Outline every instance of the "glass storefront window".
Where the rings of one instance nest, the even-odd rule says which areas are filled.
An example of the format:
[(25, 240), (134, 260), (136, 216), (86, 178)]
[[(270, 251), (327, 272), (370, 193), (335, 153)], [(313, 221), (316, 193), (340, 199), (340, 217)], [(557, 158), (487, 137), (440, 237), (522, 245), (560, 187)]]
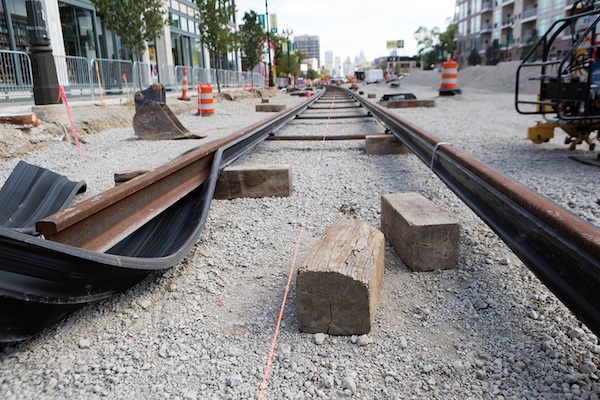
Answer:
[(89, 59), (97, 57), (97, 52), (95, 40), (95, 28), (93, 22), (93, 14), (91, 10), (79, 8), (65, 3), (59, 2), (59, 9), (66, 55), (71, 56), (76, 56), (85, 57)]

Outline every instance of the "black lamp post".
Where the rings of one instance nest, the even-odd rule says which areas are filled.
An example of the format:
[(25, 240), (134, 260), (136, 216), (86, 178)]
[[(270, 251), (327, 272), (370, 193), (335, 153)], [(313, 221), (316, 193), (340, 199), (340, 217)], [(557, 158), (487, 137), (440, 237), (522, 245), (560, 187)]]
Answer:
[(40, 1), (28, 0), (26, 2), (27, 21), (28, 25), (27, 28), (31, 44), (30, 50), (32, 66), (34, 101), (36, 105), (43, 105), (56, 104), (59, 94), (59, 88), (56, 68), (47, 32), (46, 24), (44, 19), (42, 5)]
[(291, 77), (292, 76), (291, 71), (290, 55), (291, 51), (289, 37), (293, 34), (293, 30), (292, 30), (288, 28), (283, 31), (287, 38), (287, 45), (288, 65), (288, 83), (291, 87), (292, 82)]
[(269, 87), (273, 87), (274, 86), (274, 82), (272, 74), (272, 65), (271, 52), (270, 31), (269, 23), (268, 4), (268, 0), (265, 0), (266, 14), (267, 37), (268, 46), (269, 62), (268, 66), (269, 82)]

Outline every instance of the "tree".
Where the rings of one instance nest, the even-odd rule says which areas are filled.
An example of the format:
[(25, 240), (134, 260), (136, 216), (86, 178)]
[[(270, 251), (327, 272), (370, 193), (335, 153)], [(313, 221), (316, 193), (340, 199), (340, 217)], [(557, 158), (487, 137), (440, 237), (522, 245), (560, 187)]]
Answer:
[(426, 69), (430, 69), (432, 65), (438, 62), (445, 61), (445, 55), (452, 55), (456, 49), (456, 43), (454, 39), (458, 30), (457, 24), (450, 23), (444, 32), (440, 32), (439, 28), (435, 27), (430, 30), (427, 28), (422, 26), (414, 33), (414, 37), (417, 42), (418, 53), (421, 58), (423, 67)]
[(431, 30), (421, 25), (414, 34), (414, 37), (417, 42), (418, 55), (422, 56), (427, 53), (433, 51), (435, 43), (437, 43), (439, 35), (439, 28), (435, 27)]
[[(244, 20), (244, 24), (240, 26), (239, 34), (241, 53), (241, 59), (246, 65), (247, 70), (251, 72), (259, 62), (265, 35), (265, 33), (258, 21), (258, 16), (254, 11), (250, 10), (250, 12), (246, 12), (243, 19)], [(253, 86), (253, 80), (251, 80), (252, 84)]]
[(497, 39), (494, 39), (493, 44), (486, 49), (486, 65), (494, 65), (499, 64), (497, 63), (500, 62), (501, 55), (500, 57), (500, 46)]
[(303, 59), (307, 58), (307, 55), (297, 50), (290, 52), (288, 58), (288, 53), (284, 54), (284, 50), (287, 46), (288, 37), (271, 34), (270, 38), (275, 50), (275, 59), (277, 63), (277, 76), (288, 78), (289, 74), (295, 75), (295, 73), (298, 69)]
[(470, 53), (468, 59), (468, 65), (473, 66), (481, 64), (481, 58), (477, 50), (473, 48)]
[[(218, 60), (218, 68), (222, 67), (221, 63), (221, 55), (227, 54), (228, 51), (236, 49), (238, 45), (237, 35), (229, 24), (232, 17), (235, 13), (235, 7), (230, 1), (224, 0), (196, 0), (201, 21), (200, 26), (203, 42), (214, 60)], [(217, 89), (220, 94), (220, 85), (219, 74), (217, 74)]]
[(456, 45), (455, 38), (457, 34), (458, 30), (458, 24), (449, 24), (445, 31), (438, 35), (438, 41), (435, 47), (436, 51), (443, 56), (445, 54), (452, 55), (456, 49)]
[[(99, 15), (106, 24), (108, 28), (115, 32), (131, 50), (134, 61), (138, 61), (145, 50), (147, 43), (160, 37), (165, 23), (165, 13), (162, 0), (91, 0)], [(140, 76), (140, 86), (142, 80)]]

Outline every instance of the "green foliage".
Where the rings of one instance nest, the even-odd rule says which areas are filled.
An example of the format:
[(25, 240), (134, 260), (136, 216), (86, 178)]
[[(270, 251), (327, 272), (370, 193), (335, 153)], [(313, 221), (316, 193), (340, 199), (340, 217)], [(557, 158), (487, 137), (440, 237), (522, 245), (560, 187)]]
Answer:
[[(220, 60), (220, 55), (224, 55), (238, 47), (238, 38), (233, 28), (230, 24), (232, 17), (235, 13), (235, 6), (230, 2), (226, 0), (195, 0), (199, 10), (200, 21), (200, 29), (204, 45), (205, 45), (214, 60)], [(220, 92), (220, 84), (218, 74), (217, 75), (217, 84), (218, 92)], [(221, 64), (214, 67), (221, 67)]]
[(500, 51), (500, 46), (497, 39), (495, 39), (492, 45), (488, 46), (486, 50), (486, 65), (495, 65), (499, 63), (501, 58)]
[(91, 0), (99, 15), (109, 28), (122, 38), (124, 43), (129, 46), (133, 54), (134, 60), (139, 60), (145, 49), (146, 43), (152, 41), (161, 36), (162, 30), (165, 23), (165, 18), (162, 0)]
[(435, 27), (430, 30), (426, 27), (420, 26), (414, 34), (414, 37), (417, 42), (418, 55), (422, 55), (429, 52), (433, 51), (435, 43), (436, 43), (439, 36), (439, 28)]
[[(534, 28), (532, 31), (532, 34), (527, 41), (525, 45), (521, 48), (520, 59), (524, 59), (525, 57), (537, 42), (538, 40), (538, 34), (537, 29)], [(537, 59), (542, 57), (541, 50), (541, 46), (531, 57), (529, 61), (534, 61)]]
[(319, 76), (319, 72), (311, 68), (310, 67), (307, 71), (306, 76), (309, 79), (314, 80), (318, 78)]
[(481, 58), (477, 50), (476, 49), (472, 49), (469, 55), (468, 60), (468, 65), (473, 66), (482, 64), (481, 63)]
[(303, 59), (307, 58), (307, 55), (298, 50), (296, 50), (288, 54), (284, 54), (284, 43), (287, 43), (287, 37), (274, 34), (270, 34), (270, 39), (275, 49), (275, 58), (274, 62), (277, 66), (277, 76), (282, 77), (288, 77), (289, 72), (290, 74), (295, 75)]
[(458, 30), (458, 24), (451, 23), (444, 32), (440, 32), (439, 28), (435, 27), (430, 30), (427, 28), (422, 26), (414, 33), (414, 37), (417, 42), (418, 54), (422, 57), (423, 66), (427, 69), (434, 63), (445, 61), (447, 55), (452, 55), (456, 50), (456, 43), (454, 40)]
[(259, 63), (262, 50), (262, 46), (265, 39), (266, 34), (258, 22), (257, 14), (251, 10), (250, 12), (246, 12), (243, 19), (244, 20), (244, 24), (240, 26), (239, 33), (241, 53), (241, 59), (246, 65), (248, 70), (252, 71), (255, 66)]

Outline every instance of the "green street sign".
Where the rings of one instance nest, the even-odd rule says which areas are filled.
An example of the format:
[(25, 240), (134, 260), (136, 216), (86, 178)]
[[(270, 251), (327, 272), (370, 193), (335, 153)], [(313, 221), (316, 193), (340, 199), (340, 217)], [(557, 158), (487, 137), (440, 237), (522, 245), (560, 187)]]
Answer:
[(271, 28), (270, 31), (271, 34), (276, 34), (278, 31), (278, 29), (276, 28)]
[(265, 16), (264, 14), (260, 14), (256, 16), (258, 17), (257, 18), (258, 22), (262, 28), (262, 29), (266, 29), (266, 21)]

